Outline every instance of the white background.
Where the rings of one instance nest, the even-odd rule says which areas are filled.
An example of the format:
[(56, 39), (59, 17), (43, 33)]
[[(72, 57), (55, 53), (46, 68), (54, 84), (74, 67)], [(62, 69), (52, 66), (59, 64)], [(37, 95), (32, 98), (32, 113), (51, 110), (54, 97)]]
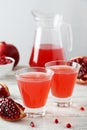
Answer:
[(68, 53), (68, 57), (72, 57), (80, 55), (87, 55), (87, 0), (0, 0), (0, 41), (6, 41), (6, 42), (14, 44), (18, 49), (20, 54), (20, 60), (19, 64), (21, 64), (28, 65), (28, 64), (30, 53), (31, 48), (33, 43), (34, 33), (34, 23), (33, 18), (31, 14), (31, 10), (34, 9), (35, 9), (47, 12), (47, 11), (49, 12), (58, 13), (63, 15), (65, 21), (71, 24), (73, 35), (73, 49), (71, 53)]

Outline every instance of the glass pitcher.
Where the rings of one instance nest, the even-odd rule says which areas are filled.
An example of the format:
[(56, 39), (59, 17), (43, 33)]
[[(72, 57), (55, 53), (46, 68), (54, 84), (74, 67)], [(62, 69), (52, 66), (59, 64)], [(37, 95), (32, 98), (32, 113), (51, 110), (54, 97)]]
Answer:
[(53, 60), (65, 60), (66, 58), (65, 52), (62, 40), (62, 28), (66, 27), (67, 47), (67, 48), (70, 52), (72, 49), (72, 33), (70, 24), (65, 23), (64, 24), (62, 15), (56, 14), (55, 15), (51, 14), (47, 14), (40, 12), (36, 11), (32, 11), (33, 16), (36, 24), (35, 35), (32, 49), (29, 61), (29, 65), (32, 67), (35, 66), (44, 67), (45, 63)]

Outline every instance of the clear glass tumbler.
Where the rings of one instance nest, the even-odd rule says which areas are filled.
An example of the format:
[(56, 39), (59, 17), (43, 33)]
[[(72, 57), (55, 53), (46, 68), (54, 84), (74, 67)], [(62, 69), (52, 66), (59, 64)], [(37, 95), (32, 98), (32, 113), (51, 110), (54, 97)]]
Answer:
[(20, 93), (24, 104), (28, 109), (27, 108), (28, 113), (28, 117), (44, 116), (46, 112), (46, 109), (45, 109), (48, 96), (50, 88), (51, 88), (51, 82), (54, 72), (48, 69), (41, 67), (30, 67), (32, 68), (27, 68), (21, 69), (17, 71), (16, 76), (17, 81)]
[(75, 83), (77, 76), (79, 68), (79, 64), (75, 63), (76, 62), (62, 61), (57, 60), (55, 61), (51, 61), (45, 64), (46, 68), (50, 68), (49, 69), (54, 71), (53, 82), (52, 86), (51, 87), (51, 91), (54, 98), (54, 101), (58, 103), (56, 104), (60, 107), (66, 107), (70, 106), (71, 102), (71, 99), (73, 92), (75, 84)]

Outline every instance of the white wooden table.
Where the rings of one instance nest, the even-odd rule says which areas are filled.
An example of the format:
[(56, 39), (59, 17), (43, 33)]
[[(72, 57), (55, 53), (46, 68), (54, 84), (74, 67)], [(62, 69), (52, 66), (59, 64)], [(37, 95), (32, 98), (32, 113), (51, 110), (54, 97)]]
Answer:
[[(74, 130), (87, 130), (87, 85), (84, 85), (86, 86), (76, 84), (75, 87), (74, 92), (72, 98), (72, 104), (70, 108), (60, 108), (56, 106), (57, 105), (53, 103), (53, 99), (51, 93), (49, 95), (47, 103), (47, 108), (46, 106), (47, 111), (46, 116), (41, 118), (42, 117), (34, 118), (27, 118), (27, 117), (19, 121), (15, 122), (8, 122), (1, 119), (0, 120), (0, 130), (32, 130), (30, 129), (39, 130), (66, 130), (70, 128), (66, 128), (66, 124), (68, 123), (72, 124), (72, 128), (69, 129)], [(23, 106), (23, 103), (22, 103), (19, 91), (16, 80), (14, 73), (14, 72), (10, 74), (3, 78), (0, 78), (0, 82), (4, 82), (9, 88), (11, 94), (11, 98), (12, 98), (16, 101), (22, 104)], [(35, 125), (35, 126), (33, 129), (30, 125), (30, 122), (33, 121)], [(57, 124), (54, 123), (54, 120), (57, 118), (59, 121), (59, 123)], [(80, 107), (83, 106), (85, 107), (85, 110), (83, 111), (80, 110)]]

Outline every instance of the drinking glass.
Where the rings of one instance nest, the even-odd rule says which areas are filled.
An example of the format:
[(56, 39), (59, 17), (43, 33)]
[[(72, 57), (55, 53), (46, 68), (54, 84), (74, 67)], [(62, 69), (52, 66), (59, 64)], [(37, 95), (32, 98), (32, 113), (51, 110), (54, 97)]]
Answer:
[(51, 88), (51, 84), (52, 78), (54, 72), (51, 70), (41, 67), (34, 67), (28, 68), (30, 67), (22, 69), (21, 69), (17, 71), (16, 76), (17, 81), (20, 93), (24, 104), (28, 109), (27, 108), (28, 112), (28, 117), (44, 116), (46, 112), (46, 104), (50, 88)]
[(75, 84), (75, 83), (79, 69), (79, 67), (80, 67), (78, 63), (67, 61), (61, 61), (57, 60), (55, 61), (51, 61), (45, 64), (46, 68), (50, 68), (49, 69), (54, 71), (53, 82), (51, 87), (51, 91), (54, 98), (54, 100), (60, 108), (61, 107), (66, 107), (70, 106), (71, 102), (71, 99), (73, 92)]

